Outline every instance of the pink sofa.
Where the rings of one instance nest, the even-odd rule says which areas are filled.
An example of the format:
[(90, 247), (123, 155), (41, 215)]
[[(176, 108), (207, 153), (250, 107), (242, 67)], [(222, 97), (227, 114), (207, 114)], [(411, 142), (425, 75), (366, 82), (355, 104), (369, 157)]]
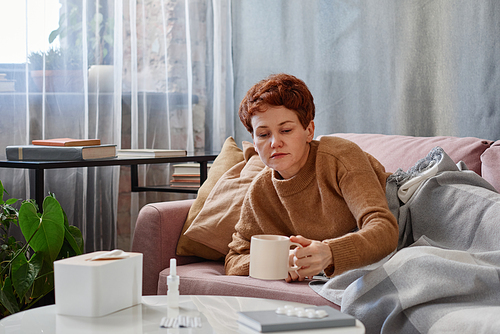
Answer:
[[(283, 281), (266, 281), (240, 276), (225, 276), (223, 263), (218, 261), (210, 261), (195, 257), (177, 256), (175, 253), (178, 239), (193, 200), (175, 201), (149, 204), (143, 207), (139, 214), (134, 235), (132, 251), (144, 253), (143, 294), (166, 294), (170, 258), (177, 258), (177, 272), (180, 277), (180, 293), (198, 295), (220, 295), (258, 297), (338, 307), (317, 294), (308, 286), (308, 282), (287, 283)], [(436, 146), (441, 146), (455, 162), (464, 161), (469, 168), (489, 181), (496, 189), (500, 189), (500, 141), (495, 142), (471, 137), (464, 138), (452, 137), (419, 137), (373, 134), (349, 134), (343, 133), (334, 135), (348, 139), (358, 144), (362, 149), (371, 154), (381, 162), (390, 173), (399, 168), (406, 170), (418, 160), (426, 156), (429, 151)]]

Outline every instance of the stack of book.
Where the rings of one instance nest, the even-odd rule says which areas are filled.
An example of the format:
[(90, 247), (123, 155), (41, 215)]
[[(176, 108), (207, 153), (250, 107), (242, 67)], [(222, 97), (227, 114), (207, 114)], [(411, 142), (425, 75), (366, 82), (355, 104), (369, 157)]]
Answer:
[(82, 139), (60, 138), (55, 139), (37, 140), (32, 140), (32, 145), (14, 145), (6, 147), (6, 155), (8, 160), (19, 161), (66, 161), (85, 160), (111, 158), (116, 156), (116, 145), (101, 145), (100, 139)]
[(6, 73), (0, 73), (0, 92), (11, 92), (15, 91), (15, 81), (13, 80), (8, 80), (6, 77)]
[(163, 157), (170, 157), (183, 156), (187, 155), (187, 151), (179, 149), (121, 149), (117, 151), (117, 156), (128, 157), (152, 157), (156, 158)]
[[(172, 178), (170, 182), (170, 187), (185, 188), (196, 188), (200, 187), (200, 163), (184, 163), (182, 164), (177, 164), (173, 166), (173, 171)], [(208, 163), (208, 170), (210, 167), (212, 163)]]

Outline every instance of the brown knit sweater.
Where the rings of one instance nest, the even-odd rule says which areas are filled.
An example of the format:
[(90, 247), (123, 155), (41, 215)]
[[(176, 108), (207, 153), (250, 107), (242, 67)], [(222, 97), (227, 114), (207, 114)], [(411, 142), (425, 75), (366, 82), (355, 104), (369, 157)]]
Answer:
[(267, 167), (255, 178), (246, 195), (239, 220), (225, 260), (225, 269), (227, 275), (249, 275), (249, 253), (251, 236), (259, 234), (300, 235), (310, 239), (327, 242), (332, 252), (333, 263), (325, 269), (325, 273), (329, 276), (376, 262), (388, 255), (396, 248), (398, 239), (398, 227), (396, 219), (390, 212), (385, 195), (385, 186), (388, 175), (382, 165), (374, 158), (360, 149), (355, 143), (336, 137), (323, 137), (318, 141), (313, 141), (308, 159), (305, 165), (296, 176), (286, 180), (277, 179), (273, 170)]

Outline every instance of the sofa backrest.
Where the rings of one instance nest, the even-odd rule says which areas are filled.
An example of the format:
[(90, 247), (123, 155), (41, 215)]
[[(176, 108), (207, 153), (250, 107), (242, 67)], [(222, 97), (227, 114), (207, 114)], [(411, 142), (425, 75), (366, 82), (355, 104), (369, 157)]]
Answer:
[(490, 140), (481, 139), (473, 137), (456, 137), (448, 136), (420, 137), (396, 135), (370, 134), (337, 133), (332, 135), (350, 140), (356, 143), (365, 151), (372, 155), (383, 164), (388, 172), (393, 172), (400, 168), (406, 171), (411, 167), (420, 159), (424, 158), (434, 147), (439, 146), (456, 162), (463, 161), (469, 169), (484, 177), (489, 182), (498, 190), (500, 187), (500, 141), (494, 142)]

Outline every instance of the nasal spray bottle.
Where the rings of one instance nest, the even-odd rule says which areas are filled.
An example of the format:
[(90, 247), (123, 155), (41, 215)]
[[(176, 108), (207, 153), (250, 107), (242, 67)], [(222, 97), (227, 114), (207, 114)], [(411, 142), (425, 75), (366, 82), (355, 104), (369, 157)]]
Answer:
[(176, 273), (176, 258), (171, 258), (170, 261), (170, 274), (167, 278), (167, 287), (168, 285), (167, 296), (168, 306), (174, 308), (178, 308), (179, 302), (179, 277)]

